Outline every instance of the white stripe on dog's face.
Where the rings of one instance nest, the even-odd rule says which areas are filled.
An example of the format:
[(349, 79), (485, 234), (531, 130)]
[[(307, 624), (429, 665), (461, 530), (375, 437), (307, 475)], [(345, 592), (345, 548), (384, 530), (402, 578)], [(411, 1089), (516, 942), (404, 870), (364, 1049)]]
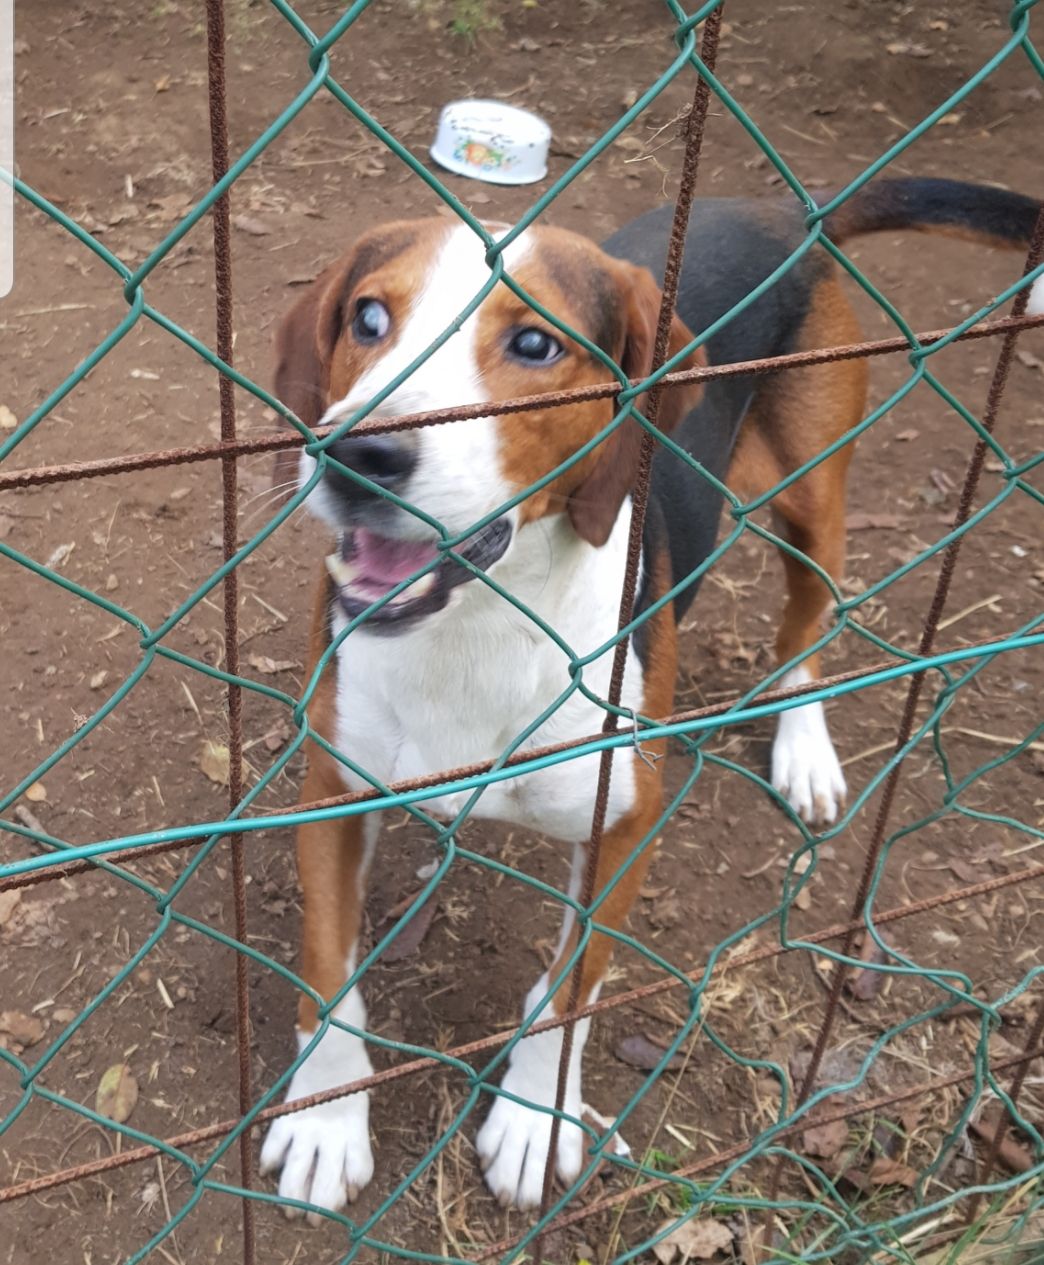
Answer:
[[(608, 397), (544, 409), (423, 427), (402, 434), (395, 442), (408, 451), (395, 493), (456, 536), (559, 467), (565, 472), (506, 513), (513, 529), (511, 549), (526, 524), (567, 509), (578, 535), (594, 545), (605, 544), (638, 462), (635, 428), (620, 428), (613, 440), (570, 467), (565, 464), (612, 419), (616, 408)], [(319, 304), (326, 411), (323, 423), (339, 422), (364, 407), (424, 353), (490, 281), (483, 243), (466, 227), (433, 220), (396, 224), (366, 235), (334, 271)], [(570, 390), (608, 381), (611, 374), (597, 358), (538, 314), (506, 284), (496, 284), (461, 326), (368, 416), (378, 418)], [(560, 229), (541, 227), (527, 230), (504, 251), (505, 269), (535, 301), (617, 360), (629, 375), (639, 378), (647, 370), (661, 297), (650, 273), (609, 257), (584, 237)], [(416, 516), (373, 501), (372, 528), (383, 536), (430, 540), (433, 531)], [(377, 337), (352, 329), (363, 300), (377, 300), (387, 313), (386, 326)], [(310, 509), (339, 530), (343, 511), (329, 487), (319, 486), (310, 499)], [(699, 390), (669, 393), (661, 412), (661, 425), (674, 424), (694, 403)], [(536, 330), (551, 354), (533, 353), (517, 340)], [(690, 339), (677, 320), (671, 334), (671, 354)], [(301, 480), (314, 474), (314, 461), (302, 455)], [(365, 523), (357, 512), (351, 525)]]
[[(391, 310), (392, 324), (386, 352), (374, 346), (367, 366), (344, 397), (331, 403), (321, 423), (334, 423), (359, 409), (422, 354), (479, 292), (490, 276), (483, 243), (465, 226), (450, 228), (435, 250), (411, 302), (398, 311)], [(513, 490), (501, 474), (496, 419), (484, 418), (420, 428), (409, 439), (418, 446), (416, 466), (401, 496), (453, 532), (463, 530), (510, 498)], [(387, 417), (484, 401), (491, 397), (479, 371), (478, 340), (480, 315), (477, 310), (369, 416)], [(523, 237), (510, 246), (504, 257), (509, 271), (525, 259), (529, 249)], [(328, 493), (320, 487), (309, 501), (320, 517), (334, 520)], [(402, 535), (430, 535), (421, 521), (404, 515), (398, 528)], [(302, 453), (301, 481), (311, 475), (315, 463)], [(379, 273), (374, 277), (379, 299)]]

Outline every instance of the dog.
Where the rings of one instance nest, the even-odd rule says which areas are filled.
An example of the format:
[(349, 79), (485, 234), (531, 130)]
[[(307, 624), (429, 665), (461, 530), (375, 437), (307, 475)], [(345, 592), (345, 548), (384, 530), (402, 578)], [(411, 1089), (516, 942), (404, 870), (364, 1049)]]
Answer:
[[(315, 746), (302, 792), (304, 803), (367, 787), (353, 763), (384, 783), (496, 758), (561, 695), (565, 701), (523, 740), (522, 751), (600, 731), (604, 712), (571, 684), (569, 653), (584, 658), (616, 636), (641, 432), (632, 418), (523, 500), (503, 507), (596, 439), (617, 412), (612, 398), (383, 434), (350, 431), (330, 445), (330, 463), (306, 502), (339, 542), (319, 588), (310, 646), (313, 665), (350, 622), (415, 576), (349, 633), (321, 678), (308, 713), (315, 728), (349, 763)], [(340, 422), (365, 406), (445, 331), (490, 278), (483, 242), (466, 226), (430, 220), (393, 223), (367, 233), (317, 280), (287, 314), (277, 337), (276, 394), (307, 424)], [(663, 392), (657, 425), (708, 472), (743, 497), (759, 496), (836, 442), (865, 416), (867, 368), (860, 358), (765, 375), (722, 378)], [(650, 369), (672, 208), (664, 205), (627, 225), (601, 246), (560, 228), (531, 227), (504, 249), (505, 270), (533, 297), (636, 379)], [(300, 973), (312, 991), (298, 1002), (297, 1047), (308, 1054), (289, 1085), (289, 1101), (351, 1082), (372, 1072), (364, 1040), (339, 1026), (319, 1027), (315, 995), (333, 1001), (356, 968), (366, 878), (377, 846), (378, 818), (374, 813), (309, 822), (298, 829), (297, 851), (304, 906)], [(614, 381), (605, 364), (498, 281), (470, 316), (369, 415), (380, 418)], [(715, 545), (723, 498), (699, 470), (660, 447), (654, 462), (634, 616), (652, 611), (630, 639), (622, 691), (623, 710), (654, 718), (672, 713), (677, 625), (698, 587), (695, 580), (657, 608), (657, 601), (696, 572)], [(692, 211), (669, 349), (674, 356), (777, 269), (805, 239), (802, 210), (783, 201), (712, 199)], [(825, 233), (835, 244), (881, 230), (937, 231), (995, 245), (1026, 248), (1039, 204), (1010, 192), (945, 180), (900, 178), (864, 186), (825, 220)], [(706, 344), (706, 361), (724, 364), (856, 342), (861, 335), (832, 258), (816, 247)], [(562, 1034), (557, 1027), (522, 1039), (509, 1063), (476, 1142), (489, 1188), (504, 1205), (537, 1205), (551, 1136), (551, 1116), (522, 1104), (554, 1105)], [(358, 1092), (275, 1120), (262, 1147), (262, 1171), (281, 1169), (280, 1196), (335, 1211), (365, 1187), (373, 1172), (366, 1092)], [(597, 784), (598, 756), (590, 755), (488, 785), (471, 814), (520, 825), (574, 846), (572, 895), (579, 891)], [(614, 754), (595, 891), (624, 869), (596, 917), (608, 929), (621, 928), (649, 863), (651, 845), (625, 864), (662, 813), (662, 764), (629, 747)], [(771, 754), (771, 783), (809, 823), (835, 821), (847, 789), (819, 702), (781, 712)], [(837, 581), (844, 565), (847, 444), (774, 496), (774, 531)], [(831, 591), (817, 572), (781, 549), (787, 592), (775, 644), (784, 687), (812, 681), (820, 670), (814, 647)], [(595, 933), (583, 958), (580, 1005), (596, 999), (611, 953), (611, 938)], [(553, 963), (525, 997), (524, 1016), (541, 1006), (576, 941), (570, 912)], [(564, 1119), (554, 1162), (563, 1182), (575, 1180), (583, 1163), (583, 1133)], [(577, 1022), (563, 1104), (568, 1117), (580, 1116), (585, 1020)], [(598, 699), (609, 693), (612, 650), (585, 663), (583, 685)], [(333, 1018), (360, 1032), (367, 1016), (356, 986), (332, 1010)], [(461, 792), (424, 802), (427, 813), (451, 821), (467, 797)], [(437, 523), (453, 538), (481, 524), (455, 547), (463, 563), (439, 553)], [(315, 473), (315, 460), (302, 451), (297, 476), (303, 486)], [(543, 1014), (564, 1011), (567, 988), (557, 988)]]

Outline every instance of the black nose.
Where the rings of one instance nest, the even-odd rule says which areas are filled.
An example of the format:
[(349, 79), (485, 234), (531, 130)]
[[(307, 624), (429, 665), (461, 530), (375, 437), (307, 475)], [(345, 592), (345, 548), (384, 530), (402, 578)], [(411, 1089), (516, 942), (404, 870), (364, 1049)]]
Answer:
[[(416, 464), (416, 455), (412, 437), (391, 435), (348, 435), (330, 446), (329, 453), (338, 462), (382, 488), (397, 492), (403, 486)], [(353, 499), (363, 498), (373, 494), (334, 468), (329, 466), (326, 477), (336, 490)]]

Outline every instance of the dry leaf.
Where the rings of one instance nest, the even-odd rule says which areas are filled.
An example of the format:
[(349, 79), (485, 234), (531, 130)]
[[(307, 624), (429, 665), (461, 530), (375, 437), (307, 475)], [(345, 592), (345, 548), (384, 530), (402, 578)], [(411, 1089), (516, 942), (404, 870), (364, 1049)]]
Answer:
[(138, 1099), (138, 1084), (129, 1067), (122, 1062), (109, 1067), (103, 1075), (98, 1086), (95, 1102), (95, 1109), (99, 1114), (119, 1123), (125, 1122), (133, 1111)]
[[(661, 1265), (670, 1265), (677, 1259), (679, 1265), (683, 1265), (690, 1260), (709, 1260), (716, 1254), (731, 1247), (734, 1235), (722, 1222), (709, 1218), (700, 1218), (686, 1222), (659, 1241), (653, 1248), (654, 1254)], [(661, 1224), (660, 1230), (675, 1223), (673, 1218)]]
[(14, 430), (18, 423), (15, 415), (7, 405), (0, 405), (0, 429), (7, 430)]
[(261, 236), (270, 235), (273, 230), (267, 225), (260, 221), (246, 215), (232, 215), (231, 220), (232, 225), (239, 230), (253, 236)]
[(164, 74), (154, 81), (154, 89), (156, 93), (163, 93), (169, 90), (172, 80), (171, 74)]
[(25, 792), (25, 798), (34, 803), (40, 803), (47, 801), (47, 790), (42, 782), (37, 781), (30, 785)]
[(886, 45), (887, 52), (892, 55), (902, 55), (920, 58), (926, 58), (932, 56), (932, 50), (924, 45), (906, 41), (895, 41)]
[(900, 529), (905, 521), (897, 514), (884, 513), (854, 512), (846, 517), (846, 528), (850, 531), (869, 529)]
[[(1021, 1173), (1029, 1172), (1034, 1166), (1033, 1156), (1028, 1147), (1021, 1143), (1011, 1135), (1005, 1121), (997, 1152), (997, 1159), (1012, 1172)], [(1003, 1115), (994, 1108), (978, 1120), (972, 1120), (969, 1127), (977, 1137), (992, 1145)]]
[[(614, 1052), (619, 1060), (629, 1065), (649, 1072), (659, 1066), (666, 1049), (643, 1034), (632, 1034), (622, 1039), (616, 1046)], [(667, 1070), (679, 1070), (682, 1066), (684, 1061), (681, 1053), (675, 1053), (666, 1064)]]
[(871, 1184), (876, 1186), (899, 1185), (910, 1189), (917, 1182), (917, 1173), (910, 1167), (886, 1156), (878, 1156), (872, 1163), (869, 1173), (869, 1180)]
[(248, 664), (262, 674), (273, 674), (301, 668), (301, 664), (294, 660), (276, 660), (266, 655), (252, 654), (248, 656)]
[(862, 961), (867, 962), (867, 966), (852, 973), (845, 979), (845, 988), (849, 995), (860, 1001), (869, 1001), (875, 998), (887, 978), (887, 973), (872, 969), (874, 965), (884, 965), (887, 961), (887, 957), (873, 937), (868, 936), (863, 944), (860, 955)]
[(27, 1047), (34, 1045), (43, 1036), (44, 1028), (43, 1022), (37, 1017), (18, 1011), (5, 1011), (0, 1014), (0, 1046), (8, 1049), (17, 1054)]
[[(418, 910), (390, 943), (382, 955), (382, 960), (386, 962), (399, 961), (415, 952), (423, 941), (431, 925), (438, 903), (430, 897), (427, 902)], [(387, 912), (375, 931), (375, 937), (380, 940), (406, 912), (420, 893), (416, 892), (400, 901)]]
[(805, 1154), (826, 1159), (832, 1158), (844, 1147), (848, 1136), (848, 1124), (844, 1119), (822, 1124), (815, 1124), (803, 1131), (802, 1138), (802, 1148)]
[(108, 678), (108, 670), (102, 669), (92, 675), (89, 681), (89, 688), (92, 690), (97, 690), (102, 688)]
[(280, 750), (290, 738), (290, 730), (288, 726), (284, 724), (275, 728), (265, 735), (262, 741), (267, 751), (274, 753)]
[(909, 442), (918, 437), (920, 432), (914, 428), (908, 428), (896, 434), (895, 439), (902, 442)]
[[(581, 1118), (582, 1122), (603, 1132), (607, 1131), (616, 1124), (616, 1117), (607, 1117), (589, 1104), (581, 1103)], [(630, 1147), (618, 1131), (613, 1137), (610, 1144), (615, 1155), (622, 1156), (628, 1156), (632, 1154)]]
[(761, 1265), (768, 1258), (764, 1246), (768, 1233), (767, 1228), (763, 1220), (752, 1225), (748, 1217), (741, 1229), (740, 1251), (743, 1265)]
[(982, 876), (982, 871), (974, 866), (958, 858), (949, 859), (948, 865), (957, 878), (966, 884), (975, 884)]
[(45, 562), (45, 566), (53, 569), (59, 567), (68, 560), (75, 548), (75, 541), (58, 545)]
[(208, 739), (203, 742), (200, 755), (200, 769), (207, 778), (218, 785), (227, 786), (229, 782), (230, 770), (230, 751), (226, 745)]
[(21, 900), (22, 892), (16, 889), (0, 892), (0, 927), (4, 926), (12, 917)]

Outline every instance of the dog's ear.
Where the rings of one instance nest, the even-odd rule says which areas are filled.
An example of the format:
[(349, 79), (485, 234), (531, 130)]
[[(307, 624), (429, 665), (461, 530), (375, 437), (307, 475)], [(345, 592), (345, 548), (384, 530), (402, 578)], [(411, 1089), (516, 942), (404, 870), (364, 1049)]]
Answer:
[[(329, 383), (330, 361), (343, 324), (347, 282), (352, 269), (353, 255), (349, 255), (336, 262), (317, 277), (289, 310), (279, 325), (275, 338), (276, 362), (274, 394), (309, 427), (314, 427), (322, 415)], [(284, 489), (287, 500), (295, 487), (298, 468), (298, 447), (277, 452), (273, 472), (273, 486)]]
[[(567, 507), (572, 526), (582, 538), (599, 548), (607, 542), (626, 495), (632, 491), (637, 473), (643, 429), (633, 418), (627, 418), (599, 448), (593, 468), (571, 495)], [(613, 266), (618, 278), (617, 291), (624, 324), (622, 348), (617, 349), (617, 361), (630, 379), (645, 377), (650, 372), (662, 295), (649, 270), (625, 263)], [(657, 426), (668, 433), (696, 406), (702, 394), (702, 385), (695, 383), (662, 391)], [(676, 315), (672, 321), (667, 354), (669, 359), (693, 340), (693, 335)], [(691, 368), (705, 361), (700, 351), (686, 358), (679, 368)], [(635, 403), (642, 411), (648, 397), (642, 394)]]

